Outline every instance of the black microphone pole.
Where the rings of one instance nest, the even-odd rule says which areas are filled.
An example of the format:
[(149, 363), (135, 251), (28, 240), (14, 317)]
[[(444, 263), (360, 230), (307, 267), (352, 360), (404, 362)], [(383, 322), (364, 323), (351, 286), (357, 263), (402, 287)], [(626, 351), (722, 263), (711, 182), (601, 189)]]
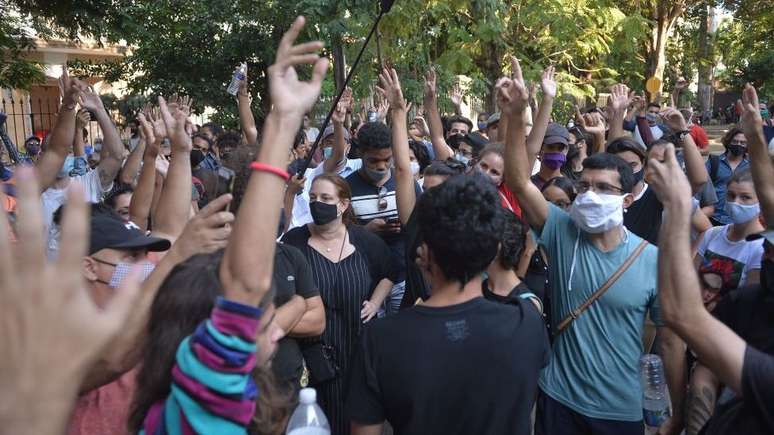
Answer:
[(298, 173), (299, 177), (303, 175), (309, 166), (315, 152), (319, 146), (323, 133), (330, 122), (332, 115), (336, 109), (339, 102), (353, 74), (359, 63), (364, 52), (375, 32), (381, 19), (392, 7), (394, 0), (382, 0), (381, 5), (380, 12), (375, 21), (360, 51), (346, 76), (345, 81), (342, 87), (339, 91), (323, 123), (320, 128), (320, 132), (316, 138), (314, 143)]

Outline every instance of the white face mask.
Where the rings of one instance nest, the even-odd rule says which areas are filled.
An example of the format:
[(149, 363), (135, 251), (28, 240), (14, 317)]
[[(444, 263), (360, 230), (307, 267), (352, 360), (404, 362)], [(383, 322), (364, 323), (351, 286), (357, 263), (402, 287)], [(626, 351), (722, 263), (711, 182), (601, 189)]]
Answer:
[(623, 224), (623, 201), (626, 195), (597, 194), (591, 190), (577, 196), (570, 209), (570, 217), (575, 224), (582, 230), (589, 233), (596, 234), (606, 232)]
[(413, 160), (410, 164), (412, 175), (416, 175), (418, 174), (420, 170), (420, 166), (418, 162), (414, 161)]

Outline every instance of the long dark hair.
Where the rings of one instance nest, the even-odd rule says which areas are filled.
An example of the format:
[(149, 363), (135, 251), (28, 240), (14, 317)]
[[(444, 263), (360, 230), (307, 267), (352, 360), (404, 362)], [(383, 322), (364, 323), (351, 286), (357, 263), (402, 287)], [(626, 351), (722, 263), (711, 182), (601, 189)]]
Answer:
[[(224, 293), (217, 274), (224, 254), (222, 250), (215, 253), (198, 255), (176, 266), (160, 287), (151, 307), (146, 341), (142, 350), (143, 361), (136, 380), (137, 386), (129, 419), (129, 430), (135, 434), (141, 429), (147, 413), (154, 404), (166, 398), (171, 393), (172, 373), (178, 347), (184, 338), (192, 334), (200, 323), (209, 317), (217, 297)], [(249, 432), (253, 434), (278, 434), (282, 432), (290, 409), (290, 398), (280, 392), (269, 369), (259, 367), (254, 370), (253, 375), (260, 392), (255, 414)]]

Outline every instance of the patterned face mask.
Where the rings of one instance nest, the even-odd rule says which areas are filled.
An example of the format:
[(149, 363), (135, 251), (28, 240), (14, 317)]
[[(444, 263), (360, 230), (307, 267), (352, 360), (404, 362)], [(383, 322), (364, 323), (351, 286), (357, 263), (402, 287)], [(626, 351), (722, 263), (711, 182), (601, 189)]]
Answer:
[[(106, 282), (98, 280), (97, 281), (107, 285), (111, 288), (115, 289), (119, 288), (121, 284), (131, 272), (136, 265), (132, 263), (120, 262), (116, 264), (104, 261), (94, 258), (97, 262), (115, 267), (115, 269), (111, 277), (110, 282)], [(141, 270), (139, 278), (140, 282), (144, 282), (155, 269), (155, 264), (148, 262), (139, 263)]]

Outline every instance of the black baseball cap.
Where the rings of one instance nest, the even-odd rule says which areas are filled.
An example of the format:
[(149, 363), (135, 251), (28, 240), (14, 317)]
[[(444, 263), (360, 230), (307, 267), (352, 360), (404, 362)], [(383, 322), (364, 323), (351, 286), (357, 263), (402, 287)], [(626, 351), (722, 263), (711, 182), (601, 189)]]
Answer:
[(569, 132), (567, 128), (557, 123), (549, 123), (544, 137), (543, 144), (549, 145), (558, 143), (567, 146), (569, 145)]
[(166, 239), (148, 236), (143, 233), (137, 225), (131, 222), (125, 222), (112, 217), (104, 216), (95, 216), (91, 219), (90, 232), (89, 256), (103, 249), (132, 250), (144, 249), (150, 251), (165, 251), (169, 249), (171, 245), (170, 241)]

